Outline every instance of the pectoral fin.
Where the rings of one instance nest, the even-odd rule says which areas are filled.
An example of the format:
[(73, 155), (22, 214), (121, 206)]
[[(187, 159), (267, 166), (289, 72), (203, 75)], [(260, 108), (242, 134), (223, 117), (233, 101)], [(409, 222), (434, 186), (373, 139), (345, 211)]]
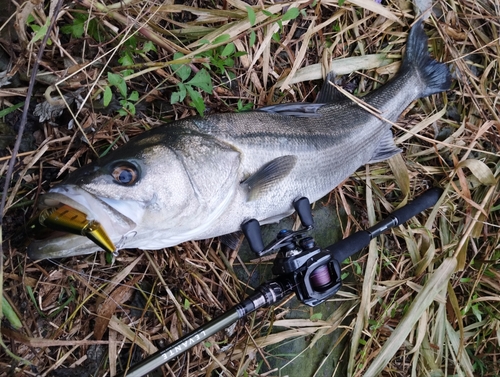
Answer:
[(279, 157), (267, 163), (263, 166), (255, 173), (241, 183), (248, 190), (248, 200), (253, 200), (257, 198), (273, 188), (273, 186), (287, 176), (296, 164), (296, 156), (289, 155), (285, 156)]
[(382, 161), (388, 159), (394, 155), (400, 153), (402, 150), (396, 147), (394, 143), (393, 135), (390, 129), (387, 129), (384, 134), (380, 141), (379, 145), (374, 154), (368, 163), (374, 163)]

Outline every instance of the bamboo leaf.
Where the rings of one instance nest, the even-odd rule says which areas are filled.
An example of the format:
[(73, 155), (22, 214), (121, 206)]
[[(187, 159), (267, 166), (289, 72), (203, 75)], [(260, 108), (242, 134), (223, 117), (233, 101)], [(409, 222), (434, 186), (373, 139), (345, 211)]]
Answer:
[(467, 167), (471, 172), (482, 184), (487, 185), (493, 185), (497, 182), (490, 168), (483, 162), (479, 160), (473, 159), (468, 159), (460, 162), (456, 167), (459, 168)]

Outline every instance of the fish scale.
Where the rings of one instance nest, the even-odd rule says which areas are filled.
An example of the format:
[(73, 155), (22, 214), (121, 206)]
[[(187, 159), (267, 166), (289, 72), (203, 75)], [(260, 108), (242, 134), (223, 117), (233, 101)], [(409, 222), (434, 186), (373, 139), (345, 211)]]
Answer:
[[(103, 158), (72, 173), (40, 199), (42, 208), (64, 205), (76, 208), (90, 219), (97, 219), (112, 241), (118, 248), (160, 249), (187, 241), (219, 236), (238, 231), (243, 221), (253, 217), (263, 223), (277, 221), (293, 212), (292, 201), (302, 195), (313, 201), (320, 199), (365, 164), (384, 160), (401, 151), (394, 144), (390, 126), (406, 107), (417, 98), (444, 91), (450, 87), (450, 74), (446, 66), (431, 59), (421, 21), (417, 22), (410, 32), (405, 55), (399, 73), (385, 85), (363, 97), (363, 101), (380, 111), (381, 120), (348, 98), (344, 97), (327, 81), (319, 94), (317, 103), (296, 103), (268, 106), (253, 112), (221, 114), (188, 118), (145, 132)], [(99, 250), (99, 246), (82, 236), (68, 235), (33, 241), (28, 248), (28, 255), (34, 259), (52, 258), (92, 253)]]

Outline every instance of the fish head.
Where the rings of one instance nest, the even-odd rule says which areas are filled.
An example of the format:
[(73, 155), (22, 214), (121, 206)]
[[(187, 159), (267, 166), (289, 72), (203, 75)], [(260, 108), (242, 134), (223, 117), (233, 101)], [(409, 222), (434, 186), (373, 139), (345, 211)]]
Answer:
[[(158, 232), (169, 232), (169, 228), (176, 230), (186, 217), (193, 218), (189, 210), (197, 208), (196, 196), (182, 160), (178, 158), (176, 151), (161, 143), (149, 141), (135, 141), (126, 145), (98, 161), (78, 169), (40, 198), (40, 208), (51, 208), (66, 205), (84, 213), (88, 220), (95, 220), (100, 224), (117, 248), (136, 247), (145, 246), (153, 249), (155, 244), (146, 245), (143, 241), (153, 237)], [(33, 241), (28, 248), (28, 256), (33, 259), (59, 258), (93, 253), (101, 248), (84, 236), (63, 233), (45, 239)], [(158, 243), (158, 248), (167, 246), (163, 243)]]

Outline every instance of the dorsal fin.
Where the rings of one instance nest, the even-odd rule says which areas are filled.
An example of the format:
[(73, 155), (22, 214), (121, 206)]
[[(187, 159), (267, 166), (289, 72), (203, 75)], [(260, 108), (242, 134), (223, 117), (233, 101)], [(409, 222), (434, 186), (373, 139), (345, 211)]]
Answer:
[(348, 98), (342, 93), (334, 86), (329, 82), (335, 83), (335, 79), (336, 75), (333, 71), (328, 74), (320, 91), (316, 99), (315, 103), (320, 104), (332, 103), (344, 100)]
[(284, 104), (272, 105), (260, 108), (257, 110), (259, 111), (287, 116), (301, 117), (318, 117), (323, 116), (317, 111), (325, 104), (321, 103), (288, 103)]

